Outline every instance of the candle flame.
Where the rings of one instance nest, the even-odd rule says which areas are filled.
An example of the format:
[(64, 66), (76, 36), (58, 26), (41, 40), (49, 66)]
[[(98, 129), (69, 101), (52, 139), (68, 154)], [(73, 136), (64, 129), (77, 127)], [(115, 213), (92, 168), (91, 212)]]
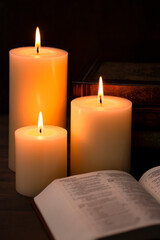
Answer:
[(36, 30), (35, 43), (35, 45), (37, 53), (39, 53), (39, 50), (41, 45), (40, 32), (39, 28), (37, 26)]
[(100, 75), (99, 82), (99, 87), (98, 94), (98, 98), (101, 104), (102, 104), (103, 96), (103, 85), (102, 78)]
[(43, 120), (42, 113), (40, 110), (39, 114), (38, 123), (38, 129), (41, 134), (43, 130)]

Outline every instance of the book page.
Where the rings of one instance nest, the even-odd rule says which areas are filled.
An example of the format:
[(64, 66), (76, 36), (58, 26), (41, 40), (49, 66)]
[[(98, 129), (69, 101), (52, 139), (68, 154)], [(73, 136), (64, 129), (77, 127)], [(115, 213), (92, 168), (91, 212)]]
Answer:
[(156, 166), (158, 167), (155, 167), (149, 170), (143, 174), (139, 181), (140, 183), (146, 190), (147, 191), (160, 203), (160, 166)]
[(119, 171), (100, 171), (91, 173), (78, 175), (57, 180), (52, 183), (41, 193), (34, 199), (38, 207), (45, 219), (50, 229), (57, 240), (75, 240), (84, 240), (100, 238), (100, 237), (109, 236), (138, 228), (155, 224), (160, 224), (160, 207), (156, 200), (150, 196), (132, 176), (127, 173)]
[[(63, 193), (57, 184), (57, 180), (55, 180), (37, 196), (33, 199), (38, 208), (51, 234), (54, 238), (56, 240), (69, 240), (82, 239), (87, 240), (92, 239), (92, 234), (90, 230), (89, 232), (89, 226), (81, 219), (84, 219), (80, 216), (82, 215), (78, 216), (77, 215), (74, 208)], [(81, 235), (81, 238), (76, 237)]]

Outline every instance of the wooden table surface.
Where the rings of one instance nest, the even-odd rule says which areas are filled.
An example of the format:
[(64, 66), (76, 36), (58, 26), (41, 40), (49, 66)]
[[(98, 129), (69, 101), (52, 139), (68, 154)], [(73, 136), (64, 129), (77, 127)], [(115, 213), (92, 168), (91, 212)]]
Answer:
[(9, 239), (16, 240), (22, 239), (25, 240), (45, 240), (49, 239), (45, 230), (35, 212), (32, 207), (31, 202), (32, 198), (25, 197), (17, 193), (15, 189), (15, 173), (11, 171), (8, 167), (8, 115), (0, 115), (0, 239), (3, 240)]

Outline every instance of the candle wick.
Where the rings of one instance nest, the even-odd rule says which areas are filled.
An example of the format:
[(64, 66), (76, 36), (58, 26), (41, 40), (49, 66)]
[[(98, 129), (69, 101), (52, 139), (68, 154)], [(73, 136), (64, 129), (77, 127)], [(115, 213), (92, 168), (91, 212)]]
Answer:
[(39, 53), (39, 47), (37, 47), (37, 53)]
[(42, 129), (40, 127), (40, 133), (42, 133)]
[(102, 96), (100, 94), (99, 98), (100, 96), (100, 104), (102, 104)]

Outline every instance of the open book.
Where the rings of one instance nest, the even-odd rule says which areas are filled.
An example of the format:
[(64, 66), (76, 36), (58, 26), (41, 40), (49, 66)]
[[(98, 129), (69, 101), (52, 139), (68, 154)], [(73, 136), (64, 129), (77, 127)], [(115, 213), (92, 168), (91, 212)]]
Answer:
[(55, 180), (38, 195), (34, 199), (34, 204), (45, 222), (53, 239), (60, 240), (82, 240), (105, 239), (121, 239), (125, 240), (136, 239), (160, 239), (160, 166), (151, 169), (145, 172), (138, 183), (130, 174), (122, 171), (112, 170), (107, 170), (77, 175), (65, 178)]

